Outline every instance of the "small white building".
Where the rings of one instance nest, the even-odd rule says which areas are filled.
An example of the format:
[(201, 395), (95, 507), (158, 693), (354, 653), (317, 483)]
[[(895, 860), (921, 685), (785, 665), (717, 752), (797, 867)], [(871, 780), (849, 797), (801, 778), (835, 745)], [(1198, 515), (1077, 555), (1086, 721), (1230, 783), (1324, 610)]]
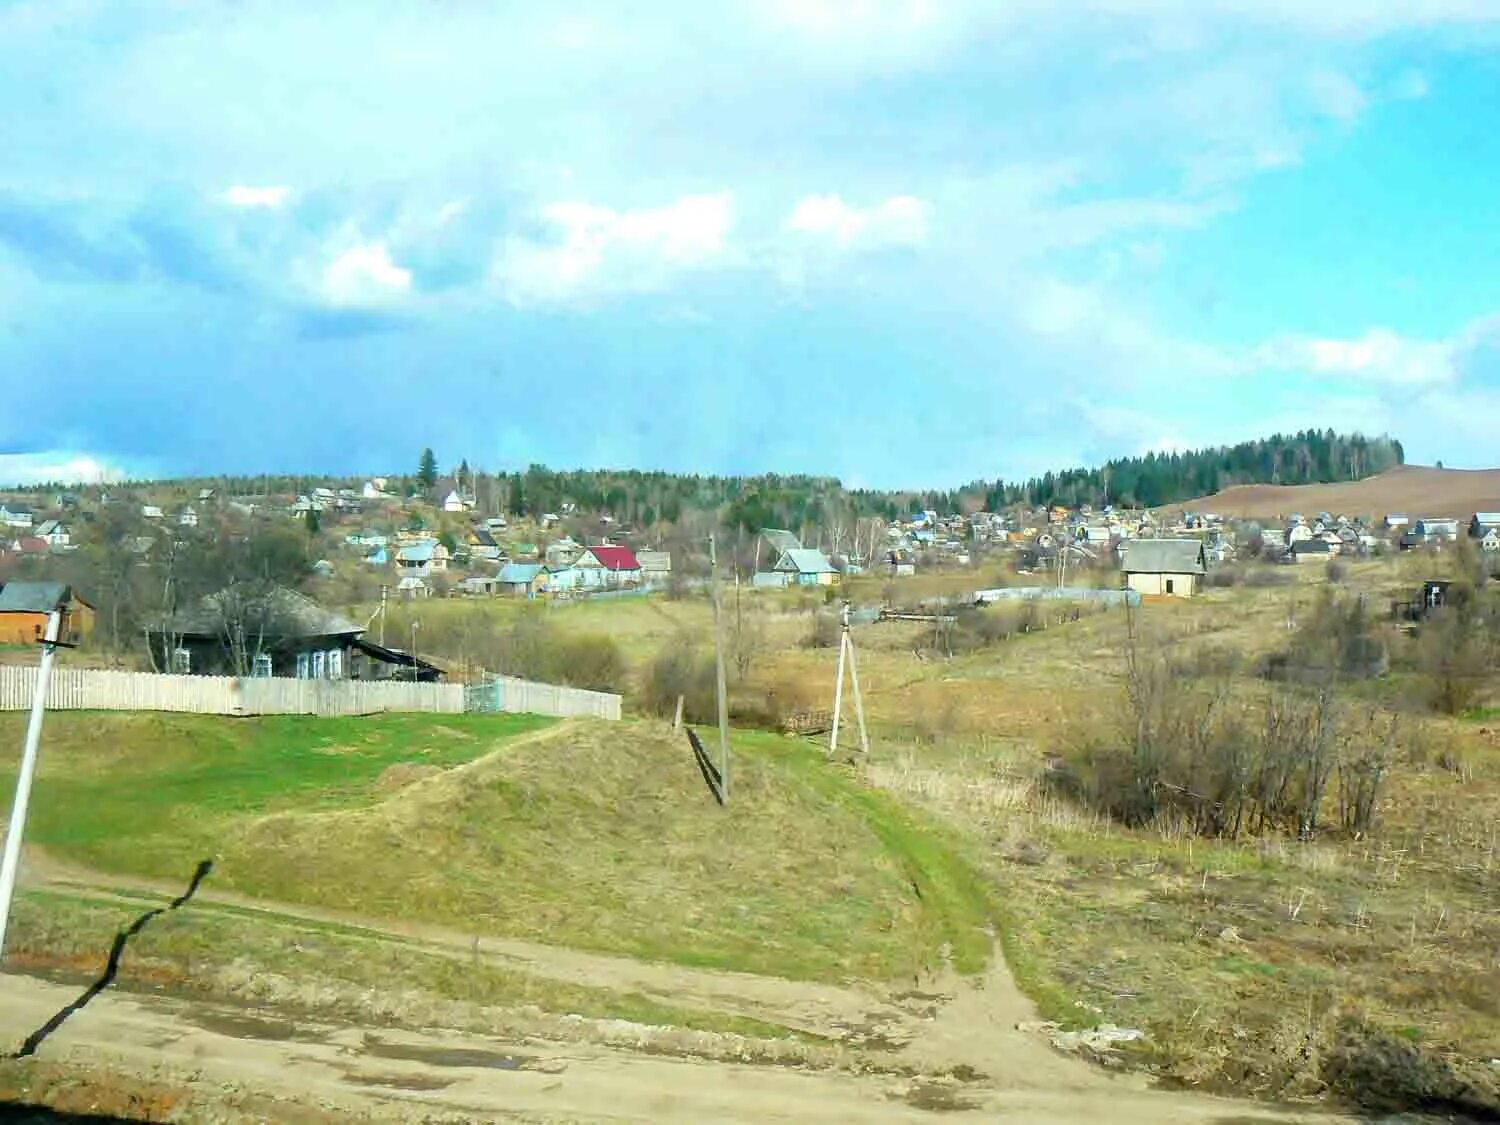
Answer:
[(1200, 593), (1207, 567), (1204, 543), (1195, 539), (1137, 539), (1121, 545), (1123, 549), (1122, 569), (1126, 587), (1143, 595), (1188, 597)]

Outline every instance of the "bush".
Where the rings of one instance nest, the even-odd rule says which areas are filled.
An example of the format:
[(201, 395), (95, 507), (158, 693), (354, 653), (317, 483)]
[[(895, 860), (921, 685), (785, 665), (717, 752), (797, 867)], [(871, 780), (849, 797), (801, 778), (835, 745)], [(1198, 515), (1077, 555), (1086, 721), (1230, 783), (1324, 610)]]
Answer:
[(1325, 568), (1325, 577), (1330, 584), (1341, 584), (1348, 576), (1349, 568), (1348, 563), (1335, 557), (1329, 561)]
[(839, 644), (842, 631), (842, 624), (838, 615), (825, 612), (818, 612), (814, 614), (810, 630), (803, 643), (808, 648), (832, 648)]
[(1210, 571), (1207, 576), (1207, 586), (1215, 588), (1227, 588), (1235, 586), (1241, 578), (1241, 572), (1236, 568), (1220, 566)]
[(1260, 588), (1293, 584), (1296, 580), (1294, 572), (1289, 568), (1278, 567), (1275, 563), (1249, 566), (1244, 573), (1243, 578), (1245, 586)]
[(646, 713), (666, 718), (674, 714), (678, 696), (684, 697), (684, 715), (687, 721), (698, 723), (716, 722), (716, 671), (713, 653), (704, 653), (690, 645), (670, 645), (661, 650), (646, 669), (640, 692), (640, 705)]

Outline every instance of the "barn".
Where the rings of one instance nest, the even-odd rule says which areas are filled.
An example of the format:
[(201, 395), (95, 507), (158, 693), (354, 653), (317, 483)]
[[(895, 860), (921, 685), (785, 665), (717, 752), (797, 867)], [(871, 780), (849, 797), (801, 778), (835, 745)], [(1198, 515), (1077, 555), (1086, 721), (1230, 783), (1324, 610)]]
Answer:
[(1207, 568), (1205, 549), (1201, 541), (1194, 539), (1136, 539), (1121, 544), (1124, 551), (1122, 564), (1125, 586), (1145, 596), (1159, 595), (1184, 597), (1200, 593)]
[(0, 645), (28, 645), (37, 643), (44, 637), (49, 616), (56, 608), (63, 611), (60, 639), (73, 644), (78, 643), (92, 631), (94, 610), (67, 585), (55, 582), (13, 581), (0, 588)]

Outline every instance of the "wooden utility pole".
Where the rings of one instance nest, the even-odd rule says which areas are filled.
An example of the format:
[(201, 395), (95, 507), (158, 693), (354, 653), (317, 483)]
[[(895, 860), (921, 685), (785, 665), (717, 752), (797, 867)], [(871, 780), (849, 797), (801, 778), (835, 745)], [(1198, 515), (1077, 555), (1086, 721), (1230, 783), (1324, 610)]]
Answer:
[(719, 729), (721, 786), (723, 801), (726, 805), (729, 798), (730, 781), (728, 741), (728, 718), (726, 676), (723, 647), (721, 601), (715, 536), (711, 533), (709, 537), (709, 546), (711, 573), (711, 589), (715, 642), (717, 711)]
[(849, 668), (862, 751), (868, 756), (869, 744), (858, 677), (855, 649), (850, 632), (850, 604), (846, 601), (843, 606), (841, 616), (841, 636), (835, 694), (834, 710), (830, 735), (829, 755), (836, 755), (841, 721), (843, 684), (846, 659)]

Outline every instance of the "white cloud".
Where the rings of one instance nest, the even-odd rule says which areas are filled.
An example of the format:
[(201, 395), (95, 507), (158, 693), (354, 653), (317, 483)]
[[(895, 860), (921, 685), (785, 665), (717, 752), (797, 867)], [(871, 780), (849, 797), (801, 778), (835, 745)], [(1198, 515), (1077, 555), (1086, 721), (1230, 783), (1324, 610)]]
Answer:
[(1314, 106), (1323, 114), (1343, 124), (1351, 124), (1361, 116), (1369, 104), (1369, 100), (1363, 89), (1347, 75), (1337, 71), (1324, 70), (1316, 73), (1310, 79), (1309, 88)]
[(68, 484), (96, 483), (124, 479), (125, 474), (122, 469), (87, 455), (63, 451), (50, 451), (37, 453), (13, 454), (0, 454), (0, 484), (29, 485), (57, 482)]
[(1435, 386), (1452, 381), (1455, 376), (1455, 345), (1447, 341), (1427, 341), (1405, 338), (1386, 328), (1377, 328), (1356, 339), (1345, 339), (1286, 336), (1269, 342), (1254, 350), (1250, 358), (1252, 367), (1292, 371), (1303, 370), (1315, 374), (1394, 386), (1415, 387)]
[(539, 216), (553, 236), (546, 239), (510, 238), (501, 246), (494, 273), (510, 299), (517, 303), (561, 301), (613, 292), (647, 292), (659, 290), (677, 275), (727, 258), (728, 236), (734, 220), (730, 193), (687, 195), (661, 207), (619, 210), (581, 201), (559, 201), (544, 206)]
[(291, 188), (284, 186), (257, 186), (235, 185), (222, 192), (220, 199), (231, 206), (242, 208), (260, 208), (275, 209), (283, 205), (291, 195)]
[(866, 248), (897, 245), (919, 245), (927, 240), (929, 205), (910, 195), (895, 196), (863, 210), (850, 205), (836, 195), (808, 195), (797, 203), (783, 225), (787, 231), (830, 239), (840, 246)]
[(347, 306), (381, 304), (406, 295), (411, 291), (412, 272), (394, 263), (385, 242), (378, 242), (354, 245), (338, 254), (325, 268), (322, 275), (322, 290), (325, 297), (334, 304)]

